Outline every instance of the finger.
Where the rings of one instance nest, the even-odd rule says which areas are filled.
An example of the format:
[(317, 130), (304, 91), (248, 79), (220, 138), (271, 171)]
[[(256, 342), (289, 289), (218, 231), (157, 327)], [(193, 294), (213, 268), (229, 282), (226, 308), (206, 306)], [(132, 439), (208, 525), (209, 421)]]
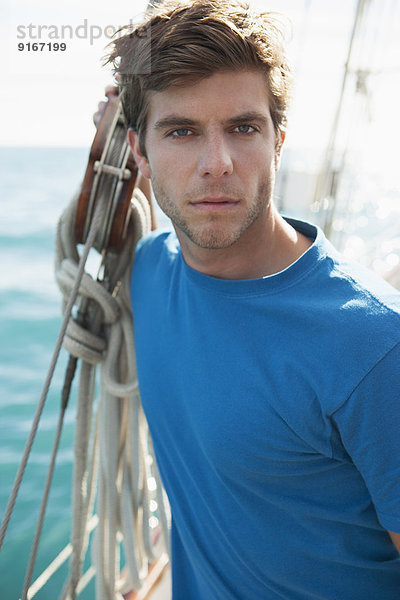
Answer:
[(110, 85), (106, 87), (105, 92), (105, 96), (107, 97), (114, 96), (118, 96), (119, 92), (119, 88), (116, 86), (112, 86)]

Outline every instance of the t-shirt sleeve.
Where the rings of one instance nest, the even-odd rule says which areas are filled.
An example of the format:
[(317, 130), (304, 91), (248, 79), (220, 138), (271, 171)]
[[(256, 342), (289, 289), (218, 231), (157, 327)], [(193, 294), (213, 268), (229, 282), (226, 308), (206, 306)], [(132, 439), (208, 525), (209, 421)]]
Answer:
[(400, 533), (400, 344), (398, 344), (383, 357), (365, 377), (344, 404), (332, 415), (340, 434), (344, 447), (362, 476), (370, 493), (380, 523), (387, 530)]

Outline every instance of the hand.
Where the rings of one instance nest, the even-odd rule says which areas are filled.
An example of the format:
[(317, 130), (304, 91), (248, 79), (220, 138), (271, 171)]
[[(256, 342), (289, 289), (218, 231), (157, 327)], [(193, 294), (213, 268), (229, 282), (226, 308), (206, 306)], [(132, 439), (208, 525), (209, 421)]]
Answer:
[[(97, 111), (94, 113), (93, 117), (93, 121), (97, 129), (100, 120), (104, 112), (107, 102), (105, 101), (101, 101), (98, 105)], [(119, 92), (119, 88), (118, 87), (113, 85), (110, 85), (105, 88), (105, 95), (108, 99), (112, 96), (118, 96)]]

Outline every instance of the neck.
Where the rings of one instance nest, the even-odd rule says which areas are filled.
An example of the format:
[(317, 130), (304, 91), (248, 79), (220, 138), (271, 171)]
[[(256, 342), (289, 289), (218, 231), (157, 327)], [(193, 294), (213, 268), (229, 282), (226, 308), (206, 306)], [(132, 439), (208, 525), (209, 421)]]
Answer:
[(207, 275), (223, 279), (239, 280), (260, 278), (278, 273), (293, 264), (311, 245), (312, 241), (299, 233), (280, 216), (272, 203), (264, 219), (260, 219), (256, 226), (250, 228), (233, 244), (227, 248), (217, 249), (202, 248), (193, 244), (181, 231), (176, 230), (185, 261), (190, 267)]

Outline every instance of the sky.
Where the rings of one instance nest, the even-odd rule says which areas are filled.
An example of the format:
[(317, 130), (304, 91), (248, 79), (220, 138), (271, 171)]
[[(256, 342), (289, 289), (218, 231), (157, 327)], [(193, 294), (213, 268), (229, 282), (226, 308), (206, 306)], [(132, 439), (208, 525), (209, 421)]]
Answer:
[[(93, 136), (92, 116), (103, 95), (104, 86), (112, 81), (111, 68), (102, 66), (102, 57), (112, 32), (120, 26), (138, 19), (143, 13), (146, 3), (140, 0), (111, 2), (62, 0), (56, 3), (49, 0), (2, 0), (0, 8), (0, 37), (2, 49), (2, 79), (0, 99), (1, 116), (0, 145), (25, 145), (88, 146)], [(317, 98), (312, 104), (313, 117), (321, 120), (316, 129), (327, 128), (327, 112), (337, 100), (337, 88), (341, 78), (356, 0), (255, 0), (251, 3), (256, 9), (280, 11), (292, 20), (292, 32), (289, 50), (299, 72), (299, 89), (304, 86), (310, 90), (305, 96)], [(309, 124), (303, 125), (308, 117), (296, 117), (300, 136), (312, 135)], [(47, 45), (49, 41), (66, 43), (65, 51), (50, 51)], [(304, 90), (298, 103), (300, 109), (306, 115), (310, 108), (310, 100), (304, 101)], [(28, 43), (46, 43), (42, 51), (28, 51)], [(18, 50), (18, 44), (23, 44), (23, 50)]]
[[(78, 146), (90, 144), (94, 132), (91, 118), (98, 102), (102, 98), (105, 85), (112, 80), (110, 69), (103, 68), (101, 59), (110, 40), (111, 31), (137, 17), (143, 9), (144, 3), (140, 1), (111, 3), (92, 1), (62, 0), (56, 3), (48, 0), (29, 1), (23, 0), (2, 0), (0, 11), (2, 56), (6, 58), (2, 66), (0, 145), (35, 145)], [(28, 42), (49, 42), (66, 43), (66, 51), (49, 51), (47, 45), (44, 50), (35, 52), (26, 50)], [(18, 51), (18, 43), (25, 43), (24, 51)], [(59, 38), (50, 38), (50, 26), (54, 26), (51, 32)]]

